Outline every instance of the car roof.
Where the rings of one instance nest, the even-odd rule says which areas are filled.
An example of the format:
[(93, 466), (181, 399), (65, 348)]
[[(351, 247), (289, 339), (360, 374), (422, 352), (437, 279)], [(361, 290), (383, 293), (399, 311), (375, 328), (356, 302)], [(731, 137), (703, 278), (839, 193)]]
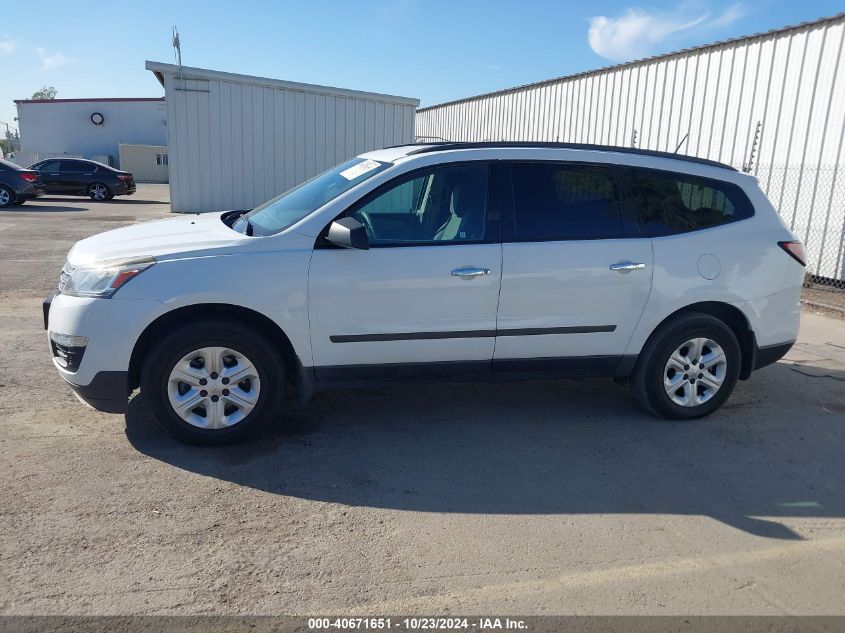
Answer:
[(485, 142), (445, 142), (437, 142), (415, 143), (390, 147), (366, 154), (367, 158), (392, 162), (400, 158), (445, 151), (479, 149), (559, 149), (592, 151), (669, 159), (724, 169), (736, 172), (734, 167), (720, 162), (698, 157), (668, 152), (631, 147), (575, 143), (543, 142), (511, 141)]
[(43, 163), (49, 161), (55, 160), (70, 161), (87, 163), (93, 165), (106, 168), (117, 171), (114, 167), (108, 165), (97, 161), (82, 158), (65, 156), (58, 156), (54, 157), (43, 159), (34, 164)]

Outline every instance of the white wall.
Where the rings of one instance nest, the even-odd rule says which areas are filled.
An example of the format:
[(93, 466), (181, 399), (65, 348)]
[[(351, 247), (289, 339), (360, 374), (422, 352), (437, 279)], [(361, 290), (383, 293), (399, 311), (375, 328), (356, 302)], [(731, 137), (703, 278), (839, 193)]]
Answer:
[(740, 168), (748, 159), (758, 121), (762, 128), (753, 167), (762, 187), (785, 220), (806, 244), (810, 261), (809, 272), (825, 277), (845, 279), (845, 173), (841, 173), (845, 132), (845, 15), (778, 31), (435, 106), (417, 111), (416, 135), (458, 141), (510, 140), (555, 141), (630, 146), (635, 132), (637, 147), (674, 152), (680, 143), (680, 152), (724, 162)]
[[(118, 163), (119, 143), (155, 145), (166, 145), (166, 108), (162, 99), (150, 100), (56, 100), (45, 102), (22, 101), (17, 104), (22, 150), (30, 152), (80, 154), (87, 157), (109, 155)], [(94, 125), (89, 118), (93, 112), (100, 112), (104, 117), (103, 125)]]
[(173, 211), (189, 212), (252, 208), (317, 174), (360, 153), (413, 141), (414, 113), (418, 100), (414, 99), (225, 73), (151, 62), (146, 67), (164, 79), (166, 93), (171, 201)]
[(119, 148), (120, 164), (121, 169), (132, 173), (136, 182), (163, 183), (168, 183), (168, 168), (167, 161), (168, 151), (166, 146), (120, 144)]

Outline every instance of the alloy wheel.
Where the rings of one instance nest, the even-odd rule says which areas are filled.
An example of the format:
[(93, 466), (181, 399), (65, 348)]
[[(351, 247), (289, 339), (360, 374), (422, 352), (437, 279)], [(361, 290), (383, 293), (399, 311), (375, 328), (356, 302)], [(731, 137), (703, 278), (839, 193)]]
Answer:
[(260, 379), (255, 365), (244, 355), (233, 349), (224, 347), (206, 347), (191, 352), (179, 360), (170, 372), (167, 387), (169, 402), (175, 413), (190, 425), (205, 429), (220, 429), (233, 426), (247, 417), (257, 404), (260, 391)]
[(694, 338), (683, 343), (675, 349), (666, 363), (664, 370), (664, 386), (666, 393), (673, 402), (684, 407), (694, 407), (709, 401), (721, 388), (727, 374), (727, 358), (722, 348), (710, 338)]
[(9, 191), (4, 188), (0, 188), (0, 207), (4, 207), (10, 204), (11, 198)]
[(108, 194), (108, 192), (105, 186), (100, 184), (92, 184), (89, 190), (91, 197), (95, 200), (105, 200)]

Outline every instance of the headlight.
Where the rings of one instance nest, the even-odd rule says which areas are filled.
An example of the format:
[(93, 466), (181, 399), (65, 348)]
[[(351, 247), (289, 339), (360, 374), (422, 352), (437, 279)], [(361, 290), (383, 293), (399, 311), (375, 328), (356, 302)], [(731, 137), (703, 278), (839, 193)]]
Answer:
[(74, 268), (62, 289), (62, 293), (66, 295), (84, 297), (110, 298), (117, 290), (130, 280), (154, 264), (156, 260), (151, 257), (140, 259), (133, 259), (113, 260), (90, 266), (82, 266)]

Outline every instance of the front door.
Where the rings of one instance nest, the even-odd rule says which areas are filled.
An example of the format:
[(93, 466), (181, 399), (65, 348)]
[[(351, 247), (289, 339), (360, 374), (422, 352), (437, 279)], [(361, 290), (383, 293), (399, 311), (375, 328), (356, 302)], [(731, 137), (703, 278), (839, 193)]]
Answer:
[(371, 377), (375, 375), (423, 374), (433, 372), (489, 371), (495, 340), (496, 314), (501, 274), (501, 251), (497, 203), (491, 193), (490, 163), (468, 163), (427, 168), (398, 178), (355, 204), (347, 213), (366, 226), (370, 250), (334, 248), (319, 237), (312, 258), (309, 276), (309, 314), (314, 367), (320, 379)]
[(504, 370), (529, 369), (571, 369), (577, 375), (611, 375), (618, 364), (649, 297), (653, 267), (651, 239), (625, 235), (627, 222), (622, 214), (620, 200), (611, 167), (601, 165), (541, 162), (512, 163), (511, 169), (513, 195), (503, 247), (503, 275), (498, 313), (494, 368)]

